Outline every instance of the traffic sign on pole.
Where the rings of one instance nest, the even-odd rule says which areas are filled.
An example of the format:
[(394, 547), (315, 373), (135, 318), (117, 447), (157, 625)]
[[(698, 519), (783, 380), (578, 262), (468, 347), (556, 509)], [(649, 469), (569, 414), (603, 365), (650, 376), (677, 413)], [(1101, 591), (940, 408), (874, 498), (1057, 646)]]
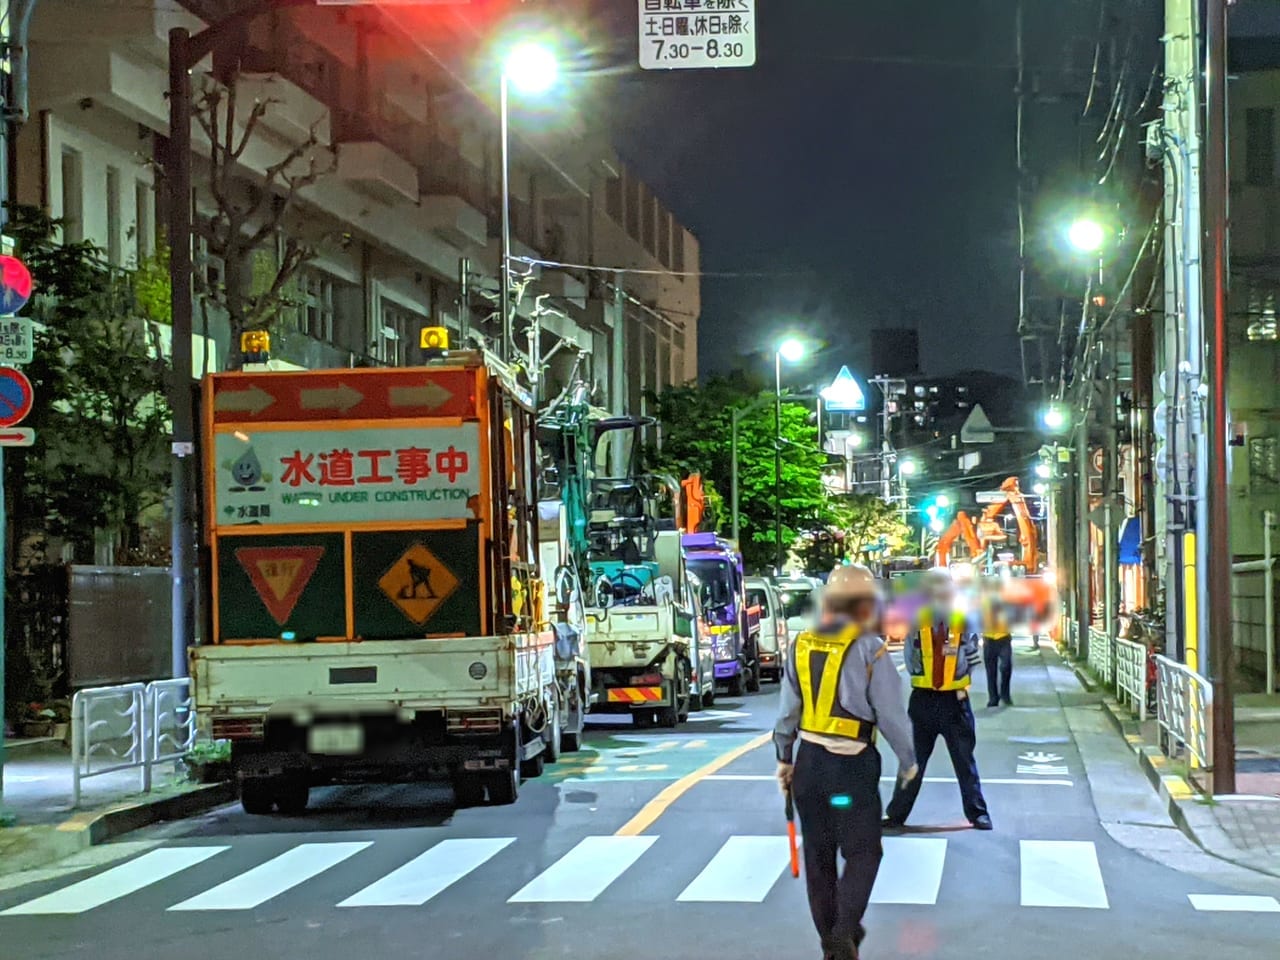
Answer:
[(687, 6), (677, 8), (667, 0), (638, 0), (639, 18), (639, 66), (647, 70), (750, 67), (756, 62), (756, 0), (721, 0), (714, 7), (708, 2), (695, 9)]
[(34, 324), (29, 318), (5, 317), (0, 319), (0, 364), (9, 365), (20, 365), (30, 363), (34, 356)]
[(31, 411), (33, 402), (33, 391), (30, 381), (20, 370), (10, 367), (0, 367), (0, 428), (12, 427), (22, 422)]
[(12, 315), (21, 310), (28, 302), (32, 293), (33, 283), (30, 272), (19, 258), (9, 255), (0, 255), (0, 315)]
[(0, 447), (8, 446), (17, 447), (29, 447), (33, 445), (35, 440), (35, 430), (27, 428), (9, 428), (0, 430)]

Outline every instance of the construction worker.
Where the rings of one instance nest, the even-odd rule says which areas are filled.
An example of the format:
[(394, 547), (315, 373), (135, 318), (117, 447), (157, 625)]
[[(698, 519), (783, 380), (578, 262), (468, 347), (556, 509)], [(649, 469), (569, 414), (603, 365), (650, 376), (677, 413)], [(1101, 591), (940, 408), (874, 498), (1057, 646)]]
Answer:
[(992, 824), (982, 792), (975, 756), (976, 727), (968, 693), (971, 674), (981, 660), (977, 635), (956, 596), (955, 588), (947, 570), (930, 573), (927, 600), (919, 615), (919, 629), (906, 640), (905, 659), (912, 687), (908, 710), (913, 727), (914, 750), (921, 776), (897, 785), (886, 812), (885, 827), (902, 828), (914, 806), (929, 759), (939, 736), (945, 740), (960, 788), (965, 816), (977, 830), (991, 830)]
[[(910, 722), (906, 714), (901, 681), (879, 633), (880, 597), (875, 578), (865, 566), (838, 566), (826, 582), (818, 628), (800, 633), (788, 652), (781, 692), (781, 708), (774, 735), (778, 763), (777, 775), (784, 792), (792, 789), (803, 832), (806, 883), (812, 917), (820, 937), (825, 960), (855, 960), (865, 932), (861, 924), (882, 858), (880, 781), (881, 759), (874, 740), (881, 731), (897, 757), (900, 780), (917, 776)], [(845, 858), (843, 875), (837, 871), (837, 851)]]
[(1011, 630), (1005, 605), (1001, 597), (998, 581), (986, 580), (981, 586), (980, 603), (984, 659), (986, 670), (989, 708), (997, 708), (1002, 701), (1007, 705), (1012, 706), (1010, 691), (1013, 662)]

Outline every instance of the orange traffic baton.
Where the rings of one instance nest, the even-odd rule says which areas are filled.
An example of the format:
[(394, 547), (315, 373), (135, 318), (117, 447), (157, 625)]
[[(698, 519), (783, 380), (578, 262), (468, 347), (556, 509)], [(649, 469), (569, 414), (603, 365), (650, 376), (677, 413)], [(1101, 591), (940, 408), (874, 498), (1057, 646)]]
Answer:
[(791, 870), (792, 876), (796, 878), (800, 877), (800, 867), (796, 826), (794, 816), (794, 807), (792, 789), (788, 786), (785, 791), (785, 814), (787, 822)]

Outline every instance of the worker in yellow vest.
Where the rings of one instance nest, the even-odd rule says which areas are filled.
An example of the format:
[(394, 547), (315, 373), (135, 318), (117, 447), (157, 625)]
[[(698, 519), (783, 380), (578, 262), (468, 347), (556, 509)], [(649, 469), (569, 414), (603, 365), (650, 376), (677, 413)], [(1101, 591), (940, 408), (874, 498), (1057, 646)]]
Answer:
[(983, 649), (986, 671), (989, 709), (998, 707), (1002, 701), (1008, 706), (1012, 706), (1010, 691), (1013, 663), (1011, 629), (1005, 605), (1000, 595), (999, 581), (986, 580), (982, 585), (980, 599), (980, 610), (982, 621)]
[[(882, 858), (880, 781), (881, 759), (875, 743), (880, 731), (897, 756), (900, 782), (917, 776), (910, 724), (905, 708), (901, 681), (879, 633), (880, 597), (875, 578), (865, 566), (840, 566), (831, 574), (822, 595), (822, 611), (818, 628), (800, 633), (788, 652), (781, 692), (780, 715), (773, 734), (778, 758), (777, 775), (784, 792), (792, 789), (802, 828), (806, 883), (812, 917), (820, 937), (825, 960), (856, 960), (864, 932), (862, 921)], [(837, 869), (837, 852), (845, 858), (843, 874)]]
[(977, 632), (956, 598), (956, 589), (947, 571), (933, 571), (928, 578), (928, 604), (920, 611), (919, 628), (905, 643), (905, 660), (912, 687), (908, 710), (913, 727), (914, 750), (922, 776), (897, 787), (886, 811), (885, 827), (898, 828), (904, 825), (915, 803), (927, 764), (939, 736), (945, 741), (960, 788), (965, 816), (977, 830), (992, 830), (992, 824), (982, 791), (975, 758), (976, 726), (969, 698), (971, 674), (981, 661)]

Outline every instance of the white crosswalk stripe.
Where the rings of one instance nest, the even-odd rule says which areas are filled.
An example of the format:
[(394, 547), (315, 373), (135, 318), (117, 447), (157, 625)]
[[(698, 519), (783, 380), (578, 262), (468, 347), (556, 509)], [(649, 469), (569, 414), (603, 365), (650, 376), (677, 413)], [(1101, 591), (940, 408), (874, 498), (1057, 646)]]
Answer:
[(591, 902), (626, 871), (658, 838), (651, 836), (598, 836), (585, 839), (510, 898), (513, 903), (548, 902)]
[(367, 842), (304, 843), (203, 893), (170, 907), (170, 911), (243, 910), (258, 906), (345, 860), (372, 844)]
[[(236, 847), (237, 860), (215, 856), (233, 849), (227, 845), (163, 847), (3, 910), (0, 916), (69, 915), (103, 908), (148, 889), (148, 901), (174, 912), (251, 910), (301, 886), (326, 906), (398, 908), (447, 903), (451, 888), (473, 874), (497, 904), (590, 903), (618, 884), (618, 896), (683, 903), (757, 904), (777, 895), (790, 861), (786, 838), (778, 835), (737, 835), (691, 850), (687, 841), (655, 836), (589, 836), (552, 861), (542, 860), (541, 845), (511, 837), (447, 838), (396, 857), (392, 866), (374, 856), (352, 859), (375, 842), (303, 842), (252, 857), (253, 846)], [(884, 855), (871, 903), (934, 908), (971, 895), (967, 887), (943, 876), (949, 862), (954, 875), (969, 870), (980, 849), (952, 838), (884, 837)], [(1090, 841), (1022, 840), (1018, 842), (1020, 904), (1026, 908), (1107, 909), (1111, 908), (1096, 845)], [(1272, 896), (1189, 894), (1183, 905), (1198, 912), (1280, 913), (1280, 902)], [(161, 882), (182, 873), (182, 894), (168, 894), (170, 886)], [(644, 881), (656, 872), (675, 884), (666, 890)], [(319, 885), (307, 882), (332, 870)], [(695, 860), (672, 862), (682, 852)], [(535, 857), (537, 875), (525, 865)], [(513, 872), (529, 882), (509, 880)]]
[(925, 838), (887, 837), (882, 840), (884, 855), (872, 894), (872, 903), (930, 905), (936, 903), (941, 884), (948, 843), (947, 839)]
[(178, 847), (153, 850), (137, 858), (59, 890), (11, 908), (0, 915), (78, 914), (137, 892), (228, 849), (227, 845), (204, 847)]
[(484, 838), (480, 839), (447, 839), (337, 905), (344, 907), (422, 905), (460, 879), (480, 866), (513, 842), (515, 838)]
[(1109, 904), (1094, 843), (1086, 841), (1051, 841), (1021, 840), (1020, 844), (1021, 864), (1021, 902), (1023, 906), (1108, 909)]
[(781, 836), (734, 836), (729, 838), (703, 870), (676, 899), (682, 902), (731, 902), (758, 903), (764, 900), (784, 869), (788, 867), (790, 857), (788, 839)]

